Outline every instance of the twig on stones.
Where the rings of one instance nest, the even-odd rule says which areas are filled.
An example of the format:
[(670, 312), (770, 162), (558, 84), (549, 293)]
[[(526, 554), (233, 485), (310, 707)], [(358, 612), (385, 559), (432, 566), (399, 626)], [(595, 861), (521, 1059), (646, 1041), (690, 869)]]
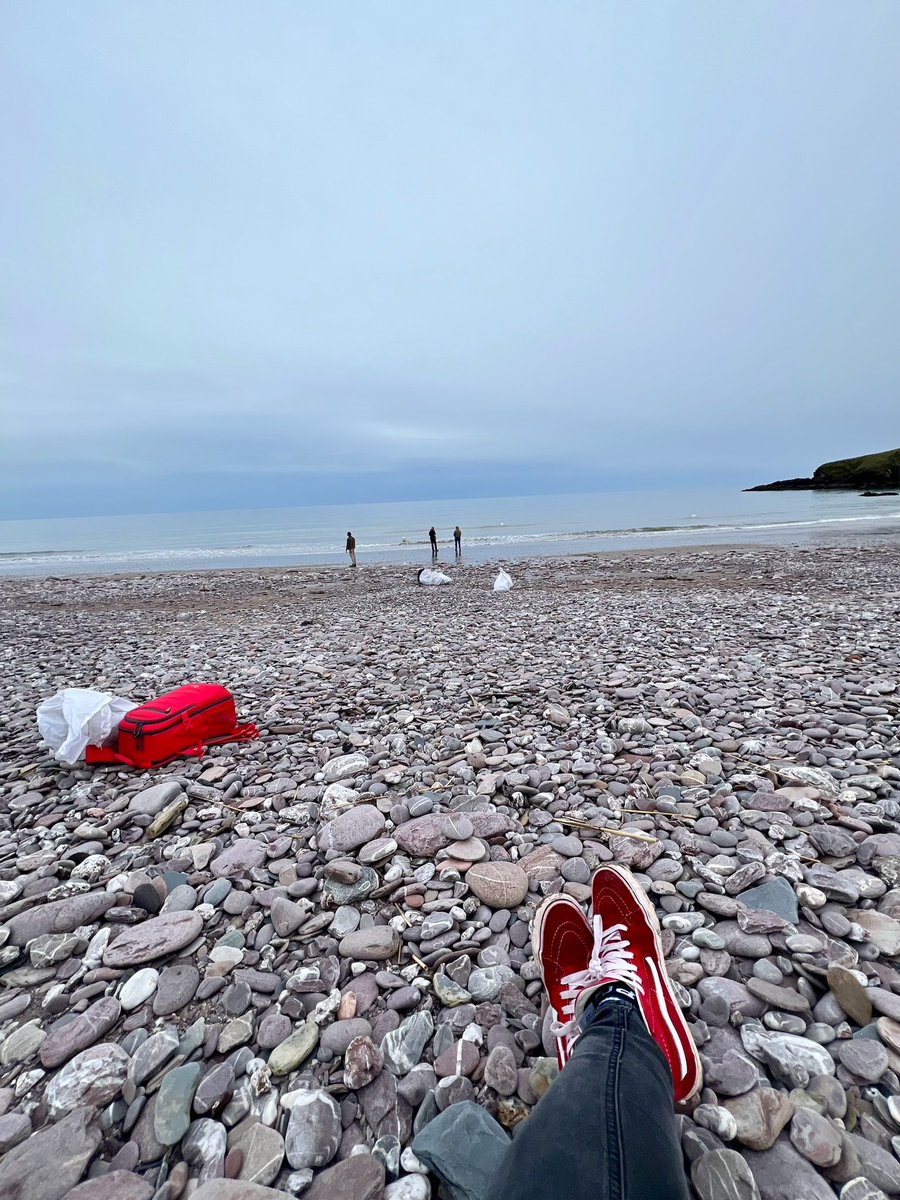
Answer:
[(554, 818), (561, 824), (607, 836), (622, 837), (645, 842), (656, 843), (659, 839), (653, 835), (642, 832), (623, 831), (599, 826), (572, 818), (558, 816)]

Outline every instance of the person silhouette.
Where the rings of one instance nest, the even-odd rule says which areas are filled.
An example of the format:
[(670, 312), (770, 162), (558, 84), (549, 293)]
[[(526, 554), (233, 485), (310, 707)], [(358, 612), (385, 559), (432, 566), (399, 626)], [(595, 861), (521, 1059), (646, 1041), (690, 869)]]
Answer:
[(432, 526), (429, 531), (429, 536), (433, 558), (437, 558), (438, 554), (438, 546), (436, 530), (434, 526)]
[(455, 552), (457, 557), (461, 557), (461, 544), (462, 532), (458, 523), (453, 532)]
[(346, 550), (350, 558), (350, 565), (353, 569), (357, 566), (356, 553), (356, 540), (351, 531), (347, 531)]

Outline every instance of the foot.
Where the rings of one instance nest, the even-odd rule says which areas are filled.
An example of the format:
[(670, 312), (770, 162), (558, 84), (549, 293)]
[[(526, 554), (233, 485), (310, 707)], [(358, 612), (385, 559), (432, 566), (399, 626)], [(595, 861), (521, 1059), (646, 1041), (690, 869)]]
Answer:
[(557, 1039), (557, 1056), (561, 1069), (568, 1062), (579, 1033), (575, 1008), (580, 989), (576, 984), (588, 965), (593, 945), (591, 928), (580, 906), (569, 895), (555, 894), (546, 899), (536, 912), (532, 927), (532, 946), (551, 1005), (551, 1029)]
[[(617, 864), (603, 864), (594, 875), (592, 885), (594, 932), (594, 951), (591, 956), (590, 970), (599, 974), (615, 974), (617, 981), (632, 989), (647, 1028), (664, 1053), (673, 1076), (676, 1103), (683, 1101), (698, 1091), (702, 1083), (702, 1070), (699, 1055), (667, 973), (659, 935), (660, 926), (653, 906), (630, 872)], [(585, 981), (575, 1010), (580, 1014), (596, 987)]]

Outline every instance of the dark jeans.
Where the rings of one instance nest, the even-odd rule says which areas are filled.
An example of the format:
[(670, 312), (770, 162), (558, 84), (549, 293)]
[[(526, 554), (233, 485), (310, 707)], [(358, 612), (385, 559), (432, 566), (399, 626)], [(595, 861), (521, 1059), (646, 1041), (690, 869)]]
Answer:
[(511, 1145), (486, 1194), (485, 1200), (689, 1200), (673, 1109), (673, 1082), (665, 1057), (648, 1032), (636, 1005), (627, 1000), (607, 999), (578, 1041), (570, 1061), (527, 1119), (517, 1129)]

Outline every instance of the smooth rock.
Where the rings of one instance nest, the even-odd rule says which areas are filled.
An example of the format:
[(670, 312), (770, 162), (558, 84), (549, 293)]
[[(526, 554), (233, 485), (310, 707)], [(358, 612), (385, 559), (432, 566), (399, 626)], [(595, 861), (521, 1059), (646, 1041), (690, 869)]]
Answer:
[(85, 1104), (100, 1108), (118, 1095), (126, 1079), (129, 1062), (128, 1056), (116, 1043), (101, 1043), (83, 1050), (63, 1066), (52, 1078), (45, 1094), (45, 1098), (51, 1118), (55, 1119), (74, 1108)]
[(368, 928), (356, 930), (346, 935), (340, 942), (339, 953), (343, 957), (359, 961), (379, 961), (394, 958), (400, 946), (399, 936), (393, 928), (386, 925), (375, 925)]
[(691, 1180), (701, 1200), (759, 1200), (759, 1192), (752, 1174), (744, 1158), (736, 1151), (716, 1148), (695, 1160), (691, 1168)]
[(296, 1094), (284, 1136), (285, 1152), (288, 1161), (293, 1168), (320, 1167), (329, 1163), (336, 1153), (340, 1143), (342, 1129), (339, 1109), (335, 1101), (327, 1092), (320, 1090), (311, 1090)]
[(97, 1111), (92, 1107), (79, 1107), (55, 1123), (33, 1133), (28, 1139), (8, 1151), (0, 1161), (0, 1195), (6, 1200), (61, 1200), (78, 1182), (101, 1141), (101, 1133), (96, 1123)]
[(426, 1125), (416, 1136), (412, 1144), (413, 1151), (441, 1180), (454, 1200), (482, 1200), (486, 1195), (485, 1184), (496, 1172), (509, 1146), (509, 1139), (499, 1124), (480, 1106), (470, 1101), (464, 1101), (447, 1108)]
[(138, 925), (123, 928), (114, 941), (108, 944), (103, 955), (104, 966), (112, 967), (130, 967), (154, 960), (184, 948), (201, 933), (203, 925), (202, 917), (194, 911), (163, 914), (145, 921)]
[[(305, 1200), (382, 1200), (385, 1186), (385, 1168), (379, 1160), (368, 1154), (356, 1154), (345, 1160), (329, 1167), (317, 1174), (309, 1188), (303, 1194)], [(207, 1200), (195, 1196), (192, 1200)], [(229, 1196), (221, 1200), (232, 1200)], [(211, 1195), (208, 1200), (215, 1200)], [(279, 1191), (278, 1196), (283, 1198)]]
[(501, 909), (515, 908), (522, 902), (527, 894), (529, 884), (528, 877), (523, 869), (515, 864), (501, 861), (474, 864), (466, 874), (466, 882), (471, 891), (481, 900), (490, 907)]

